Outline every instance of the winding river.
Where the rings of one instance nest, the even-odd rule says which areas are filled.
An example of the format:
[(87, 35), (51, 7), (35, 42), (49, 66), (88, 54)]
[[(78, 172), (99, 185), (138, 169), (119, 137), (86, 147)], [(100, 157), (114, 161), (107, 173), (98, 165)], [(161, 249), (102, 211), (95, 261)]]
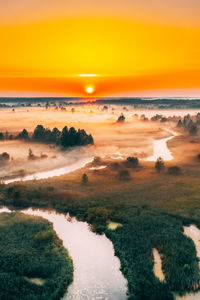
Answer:
[[(127, 299), (126, 293), (127, 291), (127, 282), (120, 270), (120, 260), (114, 255), (114, 251), (112, 243), (105, 235), (97, 235), (90, 231), (88, 224), (85, 222), (79, 222), (74, 218), (70, 219), (68, 215), (54, 213), (54, 211), (50, 212), (39, 210), (28, 209), (20, 212), (30, 215), (43, 217), (53, 223), (53, 227), (60, 239), (62, 239), (64, 245), (68, 250), (72, 258), (74, 266), (74, 279), (63, 299), (64, 300), (82, 300), (86, 299), (113, 300), (123, 300)], [(0, 209), (0, 213), (5, 212), (12, 212), (6, 208), (5, 208)]]
[(27, 175), (23, 177), (18, 177), (10, 179), (4, 181), (5, 184), (7, 184), (20, 181), (24, 181), (35, 180), (51, 178), (51, 177), (65, 175), (63, 174), (67, 174), (76, 170), (82, 168), (89, 163), (93, 161), (94, 157), (93, 156), (91, 157), (82, 159), (75, 163), (71, 165), (68, 165), (64, 167), (52, 170), (45, 171), (36, 173), (35, 174)]
[[(71, 165), (68, 165), (64, 167), (56, 169), (40, 172), (28, 175), (21, 177), (17, 177), (9, 179), (2, 181), (6, 184), (21, 181), (37, 180), (44, 179), (52, 178), (52, 177), (64, 175), (77, 170), (86, 166), (87, 164), (92, 162), (94, 158), (94, 156), (89, 156), (91, 157), (84, 158), (79, 160), (75, 163)], [(160, 157), (162, 157), (164, 161), (168, 161), (173, 159), (172, 152), (168, 149), (167, 142), (172, 139), (177, 135), (176, 132), (168, 131), (172, 134), (170, 137), (159, 139), (153, 141), (153, 155), (143, 160), (148, 161), (155, 161)], [(126, 158), (122, 156), (120, 152), (115, 153), (115, 156), (111, 156), (111, 159), (121, 159)], [(106, 166), (102, 166), (98, 169), (102, 169), (107, 167)], [(90, 168), (91, 170), (96, 168)]]
[[(127, 299), (127, 282), (120, 270), (120, 261), (114, 254), (113, 246), (110, 240), (104, 235), (97, 235), (90, 231), (88, 224), (85, 222), (79, 222), (74, 218), (70, 219), (68, 215), (58, 214), (55, 212), (28, 209), (28, 210), (21, 211), (26, 214), (43, 217), (53, 223), (53, 227), (57, 234), (63, 241), (64, 246), (68, 249), (71, 256), (72, 256), (74, 267), (74, 278), (73, 283), (69, 286), (68, 291), (62, 300), (85, 299), (114, 300), (122, 300)], [(26, 176), (22, 178), (13, 178), (5, 181), (4, 183), (7, 184), (17, 181), (24, 181), (41, 179), (45, 179), (66, 174), (81, 168), (93, 161), (94, 157), (89, 157), (70, 166), (68, 166), (54, 170), (46, 171)], [(177, 133), (171, 132), (173, 136), (153, 141), (153, 155), (145, 159), (147, 161), (156, 161), (158, 157), (162, 157), (165, 160), (172, 160), (173, 156), (167, 146), (167, 142), (173, 138)], [(0, 212), (12, 212), (6, 208), (1, 208)], [(183, 298), (188, 300), (191, 298)], [(195, 298), (196, 300), (200, 298)]]
[(160, 157), (165, 161), (169, 161), (173, 159), (173, 158), (172, 154), (167, 145), (167, 142), (172, 139), (177, 135), (177, 133), (172, 131), (170, 131), (168, 132), (172, 134), (172, 136), (166, 138), (155, 140), (153, 142), (153, 155), (144, 159), (147, 161), (155, 161)]

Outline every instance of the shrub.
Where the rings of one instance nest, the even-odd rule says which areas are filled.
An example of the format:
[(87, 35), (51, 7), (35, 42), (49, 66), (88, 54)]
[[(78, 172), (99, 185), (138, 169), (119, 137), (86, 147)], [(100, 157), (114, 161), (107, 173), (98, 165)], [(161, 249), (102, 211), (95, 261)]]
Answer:
[(137, 157), (128, 157), (126, 162), (128, 167), (134, 167), (132, 168), (138, 167), (139, 163), (139, 161)]
[(2, 152), (4, 153), (0, 154), (0, 162), (8, 162), (10, 159), (10, 155), (6, 152)]
[(159, 172), (161, 172), (164, 168), (164, 162), (162, 158), (160, 157), (159, 157), (156, 162), (155, 165), (156, 170)]
[(34, 240), (39, 243), (46, 243), (53, 242), (55, 240), (56, 236), (55, 232), (54, 231), (50, 229), (50, 230), (43, 231), (39, 232), (34, 236)]
[(196, 125), (194, 124), (192, 124), (189, 130), (189, 134), (192, 135), (196, 135), (198, 130)]
[(181, 171), (181, 168), (177, 166), (172, 166), (168, 168), (168, 174), (173, 175), (180, 175)]
[(120, 170), (118, 173), (119, 180), (126, 181), (131, 179), (130, 174), (131, 173), (127, 170)]
[(82, 177), (82, 184), (86, 185), (88, 182), (88, 177), (86, 173), (84, 173)]
[(125, 121), (125, 117), (122, 113), (118, 118), (117, 123), (123, 123)]

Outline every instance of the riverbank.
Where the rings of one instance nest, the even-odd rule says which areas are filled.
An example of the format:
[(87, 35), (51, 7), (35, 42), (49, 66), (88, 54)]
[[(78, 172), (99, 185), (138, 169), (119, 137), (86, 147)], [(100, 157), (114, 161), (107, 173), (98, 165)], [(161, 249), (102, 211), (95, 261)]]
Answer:
[[(46, 219), (53, 224), (53, 227), (59, 237), (63, 241), (63, 245), (69, 250), (70, 256), (72, 258), (74, 267), (74, 279), (63, 299), (69, 300), (74, 299), (75, 295), (81, 299), (87, 295), (88, 298), (107, 298), (111, 300), (125, 300), (127, 291), (127, 283), (120, 271), (120, 263), (118, 258), (114, 256), (114, 253), (112, 244), (105, 236), (94, 234), (89, 228), (87, 222), (79, 222), (74, 218), (70, 218), (69, 215), (58, 214), (54, 211), (35, 210), (30, 209), (22, 211), (25, 217), (28, 216), (34, 216), (36, 221), (40, 217)], [(29, 281), (41, 283), (42, 279), (38, 280), (38, 278), (29, 278)], [(12, 212), (6, 208), (1, 208), (0, 212)], [(84, 238), (79, 238), (84, 236)]]
[(1, 208), (0, 213), (0, 263), (1, 267), (0, 274), (0, 298), (13, 300), (15, 299), (28, 300), (32, 299), (51, 300), (56, 300), (61, 298), (72, 281), (73, 277), (73, 266), (72, 261), (67, 251), (63, 246), (62, 242), (58, 237), (48, 221), (38, 217), (33, 217), (20, 213), (7, 213), (2, 211), (9, 211)]

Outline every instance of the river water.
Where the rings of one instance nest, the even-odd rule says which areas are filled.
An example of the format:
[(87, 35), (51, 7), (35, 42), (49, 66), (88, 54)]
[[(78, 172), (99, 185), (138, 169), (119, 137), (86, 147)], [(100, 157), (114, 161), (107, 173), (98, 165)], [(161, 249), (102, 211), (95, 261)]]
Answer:
[(94, 157), (88, 157), (90, 158), (85, 158), (71, 165), (68, 165), (64, 167), (52, 170), (51, 170), (40, 172), (22, 177), (18, 177), (7, 180), (4, 181), (5, 184), (7, 184), (19, 181), (27, 181), (32, 180), (45, 179), (50, 178), (56, 176), (60, 176), (66, 174), (67, 174), (76, 170), (82, 168), (89, 163), (93, 161)]
[[(26, 214), (43, 217), (53, 223), (53, 227), (60, 239), (62, 239), (64, 245), (68, 250), (72, 258), (74, 266), (74, 279), (63, 299), (64, 300), (82, 300), (86, 299), (90, 300), (94, 299), (103, 300), (123, 300), (127, 299), (126, 293), (127, 291), (127, 282), (120, 270), (120, 260), (114, 255), (114, 251), (112, 243), (105, 235), (97, 235), (90, 231), (88, 224), (85, 222), (80, 222), (73, 218), (70, 221), (69, 216), (40, 210), (27, 209), (29, 210), (20, 211)], [(0, 213), (5, 212), (12, 212), (6, 208), (0, 209)]]
[[(122, 300), (127, 299), (127, 282), (120, 270), (120, 261), (114, 254), (113, 246), (110, 240), (104, 235), (97, 235), (89, 230), (88, 224), (85, 222), (79, 222), (74, 218), (70, 220), (65, 215), (39, 210), (29, 209), (21, 212), (31, 215), (43, 217), (53, 223), (53, 227), (57, 234), (63, 241), (64, 246), (68, 249), (73, 261), (74, 267), (74, 279), (63, 299), (64, 300), (82, 300), (86, 299), (111, 300)], [(20, 178), (15, 178), (5, 181), (5, 185), (16, 181), (24, 181), (38, 179), (44, 179), (69, 173), (83, 167), (88, 163), (93, 162), (93, 157), (82, 160), (70, 166), (67, 166), (59, 169), (38, 173)], [(153, 155), (145, 159), (147, 161), (156, 161), (158, 157), (162, 157), (165, 161), (174, 159), (166, 143), (173, 138), (176, 134), (172, 133), (173, 135), (169, 137), (153, 141)], [(11, 212), (6, 208), (2, 208), (0, 212)], [(192, 298), (176, 298), (178, 299), (191, 300)], [(200, 298), (193, 298), (199, 300)]]
[[(51, 178), (55, 176), (60, 176), (77, 170), (84, 167), (89, 163), (93, 161), (94, 157), (95, 156), (92, 156), (78, 160), (76, 163), (60, 168), (46, 171), (36, 173), (22, 177), (17, 177), (6, 180), (4, 180), (4, 183), (7, 184), (20, 181), (38, 180)], [(176, 134), (177, 133), (171, 131), (169, 132), (173, 135), (169, 137), (156, 140), (153, 141), (153, 155), (143, 160), (148, 161), (156, 161), (160, 156), (164, 161), (168, 161), (173, 159), (172, 152), (168, 149), (167, 142), (173, 138)], [(122, 154), (118, 152), (114, 154), (116, 155), (111, 156), (111, 159), (123, 159), (127, 158), (120, 155)], [(100, 166), (100, 167), (96, 169), (102, 169), (107, 167), (105, 166)], [(89, 168), (94, 169), (96, 168)]]
[(147, 161), (155, 161), (160, 157), (165, 161), (169, 161), (173, 159), (173, 158), (172, 154), (167, 145), (167, 142), (172, 139), (177, 135), (177, 133), (172, 131), (170, 131), (168, 132), (172, 134), (172, 136), (166, 138), (155, 140), (153, 142), (153, 155), (144, 159)]

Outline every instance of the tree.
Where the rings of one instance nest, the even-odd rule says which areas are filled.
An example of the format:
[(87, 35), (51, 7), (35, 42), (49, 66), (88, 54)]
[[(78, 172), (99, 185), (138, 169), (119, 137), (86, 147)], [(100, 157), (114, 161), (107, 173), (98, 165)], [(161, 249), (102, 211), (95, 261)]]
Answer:
[(156, 170), (159, 172), (163, 170), (165, 166), (164, 167), (164, 162), (162, 158), (160, 157), (159, 157), (156, 162), (155, 165)]
[(177, 127), (183, 127), (183, 124), (180, 118), (177, 124)]
[(166, 117), (162, 117), (160, 121), (161, 122), (166, 122), (167, 120), (167, 118)]
[(43, 142), (45, 141), (45, 135), (46, 137), (45, 132), (46, 134), (45, 129), (42, 125), (37, 125), (37, 126), (34, 131), (32, 138), (32, 139), (36, 141)]
[(29, 135), (26, 129), (22, 129), (24, 130), (22, 132), (18, 134), (16, 138), (22, 140), (28, 140), (29, 139)]
[(77, 133), (74, 127), (72, 127), (69, 129), (68, 138), (69, 144), (67, 145), (71, 146), (75, 146), (77, 141)]
[(139, 165), (139, 161), (137, 157), (128, 157), (127, 160), (128, 166), (133, 167), (137, 167)]
[(4, 140), (4, 136), (2, 132), (0, 132), (0, 140)]
[(189, 134), (192, 135), (196, 135), (198, 130), (196, 125), (194, 124), (192, 124), (189, 130)]
[(88, 177), (86, 173), (84, 173), (82, 177), (82, 184), (86, 185), (88, 182)]
[(30, 147), (29, 152), (28, 159), (30, 160), (34, 160), (35, 159), (35, 155), (34, 155), (32, 150)]
[(56, 127), (54, 128), (53, 129), (51, 133), (51, 141), (55, 143), (55, 144), (59, 144), (60, 140), (61, 133)]
[(125, 117), (122, 113), (118, 118), (117, 123), (123, 123), (125, 121)]
[(69, 146), (68, 130), (68, 127), (66, 126), (62, 129), (61, 136), (60, 140), (61, 146), (65, 147)]

